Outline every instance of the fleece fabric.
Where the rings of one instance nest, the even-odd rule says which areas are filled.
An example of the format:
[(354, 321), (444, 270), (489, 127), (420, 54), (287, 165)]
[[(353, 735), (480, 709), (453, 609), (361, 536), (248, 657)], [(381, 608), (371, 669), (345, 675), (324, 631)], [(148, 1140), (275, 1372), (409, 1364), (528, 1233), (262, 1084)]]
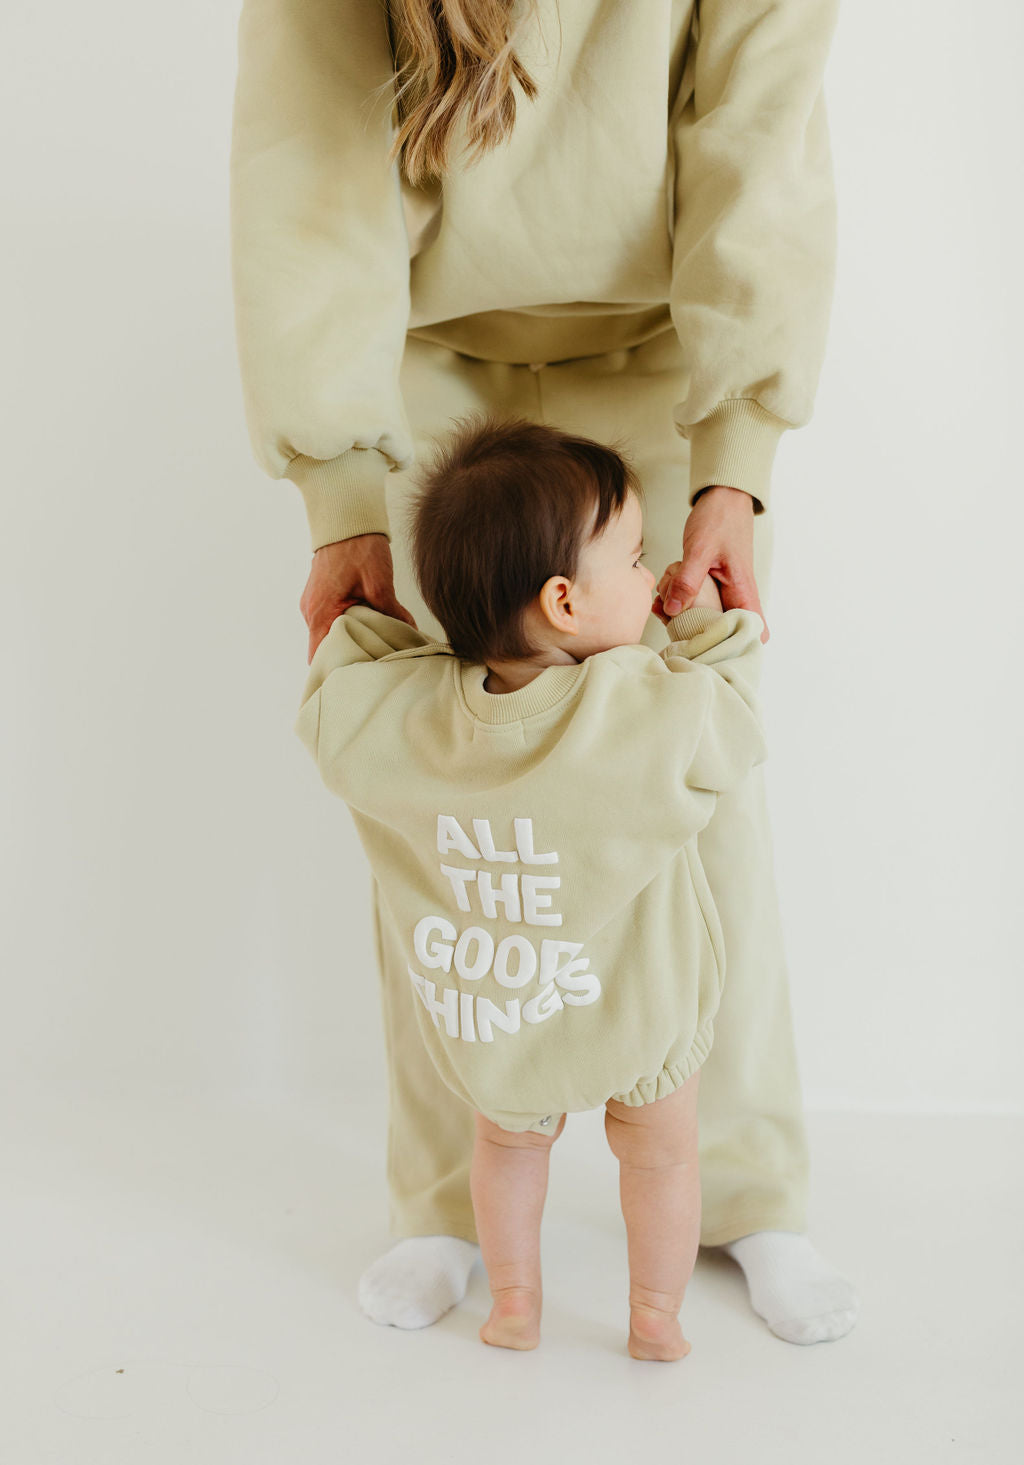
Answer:
[(505, 1129), (547, 1131), (560, 1113), (592, 1109), (612, 1097), (629, 1106), (652, 1102), (674, 1091), (708, 1055), (726, 971), (726, 943), (696, 842), (722, 795), (736, 788), (766, 756), (756, 690), (764, 622), (753, 610), (690, 608), (668, 623), (669, 644), (659, 653), (641, 642), (546, 668), (524, 687), (500, 695), (485, 690), (487, 667), (459, 660), (448, 645), (370, 607), (354, 606), (337, 618), (310, 665), (296, 727), (329, 789), (347, 803), (377, 883), (381, 915), (406, 954), (407, 993), (438, 1072), (450, 1090)]
[(313, 547), (363, 533), (392, 534), (385, 503), (387, 474), (413, 464), (413, 439), (399, 385), (401, 356), (410, 335), (483, 360), (524, 364), (550, 363), (631, 348), (674, 326), (684, 355), (680, 392), (671, 409), (674, 430), (690, 441), (689, 503), (709, 484), (728, 484), (751, 494), (758, 515), (769, 505), (771, 471), (780, 435), (809, 421), (826, 343), (835, 271), (836, 211), (823, 78), (839, 0), (576, 0), (521, 6), (518, 54), (539, 88), (535, 101), (519, 94), (512, 138), (470, 166), (458, 144), (446, 178), (415, 189), (387, 156), (397, 122), (395, 70), (405, 56), (383, 0), (243, 0), (230, 161), (232, 255), (239, 362), (253, 453), (267, 475), (292, 480), (303, 494)]

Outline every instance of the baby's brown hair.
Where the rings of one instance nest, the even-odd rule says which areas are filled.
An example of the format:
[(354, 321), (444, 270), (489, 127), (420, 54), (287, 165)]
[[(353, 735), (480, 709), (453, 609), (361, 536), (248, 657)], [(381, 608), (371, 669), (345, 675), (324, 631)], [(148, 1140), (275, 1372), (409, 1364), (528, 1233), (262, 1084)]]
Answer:
[(550, 576), (576, 577), (581, 551), (624, 506), (631, 491), (643, 502), (643, 489), (633, 468), (617, 448), (524, 419), (473, 414), (457, 421), (451, 433), (438, 443), (434, 461), (419, 477), (407, 511), (407, 528), (414, 572), (423, 601), (443, 628), (449, 645), (461, 660), (477, 663), (528, 658), (540, 651), (525, 636), (525, 612)]

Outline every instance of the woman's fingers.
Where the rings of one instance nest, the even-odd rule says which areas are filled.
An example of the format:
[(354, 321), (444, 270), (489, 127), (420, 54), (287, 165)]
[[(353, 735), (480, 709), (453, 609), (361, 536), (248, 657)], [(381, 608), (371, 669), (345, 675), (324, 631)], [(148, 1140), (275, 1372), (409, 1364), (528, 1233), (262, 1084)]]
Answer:
[(741, 608), (754, 610), (766, 624), (761, 637), (762, 644), (766, 643), (770, 636), (761, 603), (752, 567), (741, 555), (730, 555), (723, 558), (722, 567), (715, 567), (714, 575), (721, 599), (722, 609)]
[[(752, 575), (741, 574), (717, 581), (724, 611), (734, 607), (755, 610), (765, 620), (764, 614), (755, 582)], [(762, 638), (762, 643), (766, 642), (769, 635), (766, 625)]]
[(412, 615), (395, 597), (393, 563), (388, 539), (382, 533), (371, 533), (328, 544), (319, 548), (314, 554), (310, 574), (300, 600), (300, 609), (309, 631), (307, 660), (311, 663), (317, 648), (329, 631), (335, 619), (351, 605), (364, 604), (417, 627)]
[(384, 613), (408, 623), (414, 628), (418, 629), (417, 623), (409, 610), (401, 605), (392, 592), (379, 607)]
[(356, 604), (355, 600), (340, 604), (336, 610), (329, 614), (318, 615), (309, 625), (309, 632), (307, 654), (307, 664), (311, 663), (318, 647), (328, 633), (336, 616), (342, 614), (349, 604)]
[[(765, 621), (753, 568), (753, 501), (747, 493), (729, 486), (714, 486), (701, 494), (692, 507), (684, 526), (682, 560), (669, 565), (659, 585), (666, 612), (674, 613), (691, 606), (699, 595), (707, 574), (711, 575), (717, 587), (722, 609), (743, 608), (754, 610)], [(770, 636), (766, 623), (761, 638), (763, 644)]]
[(664, 608), (661, 594), (657, 592), (652, 604), (652, 612), (663, 624), (667, 624), (672, 617), (668, 615)]
[(713, 556), (710, 552), (705, 556), (699, 556), (691, 552), (688, 560), (673, 562), (666, 570), (659, 585), (665, 611), (671, 616), (689, 606), (697, 595), (707, 576)]

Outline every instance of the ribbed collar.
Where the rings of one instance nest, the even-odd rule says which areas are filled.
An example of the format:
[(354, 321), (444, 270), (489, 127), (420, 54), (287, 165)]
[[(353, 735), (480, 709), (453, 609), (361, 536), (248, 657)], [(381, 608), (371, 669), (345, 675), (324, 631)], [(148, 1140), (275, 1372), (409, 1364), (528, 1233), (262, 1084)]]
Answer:
[[(563, 700), (582, 683), (593, 657), (586, 658), (583, 662), (558, 664), (547, 667), (525, 686), (513, 692), (499, 694), (486, 692), (483, 685), (489, 670), (484, 664), (462, 662), (453, 656), (455, 681), (468, 711), (482, 721), (495, 725), (510, 724), (548, 710)], [(670, 642), (693, 638), (720, 618), (722, 611), (703, 606), (694, 606), (677, 614), (669, 621), (666, 629)]]
[(482, 664), (462, 662), (455, 658), (456, 684), (469, 711), (481, 721), (496, 725), (513, 723), (548, 710), (566, 698), (586, 675), (590, 659), (577, 663), (567, 663), (548, 666), (523, 687), (509, 693), (492, 693), (485, 690), (483, 684), (488, 674), (488, 668)]

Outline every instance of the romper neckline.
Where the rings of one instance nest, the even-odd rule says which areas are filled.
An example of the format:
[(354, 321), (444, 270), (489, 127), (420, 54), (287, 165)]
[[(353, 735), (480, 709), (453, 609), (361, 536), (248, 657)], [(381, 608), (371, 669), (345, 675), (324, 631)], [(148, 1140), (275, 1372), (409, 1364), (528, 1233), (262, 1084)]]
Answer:
[(578, 663), (558, 664), (546, 667), (525, 686), (506, 693), (492, 693), (485, 690), (484, 683), (489, 673), (485, 664), (463, 662), (455, 658), (456, 681), (464, 703), (471, 714), (479, 720), (492, 725), (506, 725), (546, 712), (561, 702), (585, 678), (590, 658)]

